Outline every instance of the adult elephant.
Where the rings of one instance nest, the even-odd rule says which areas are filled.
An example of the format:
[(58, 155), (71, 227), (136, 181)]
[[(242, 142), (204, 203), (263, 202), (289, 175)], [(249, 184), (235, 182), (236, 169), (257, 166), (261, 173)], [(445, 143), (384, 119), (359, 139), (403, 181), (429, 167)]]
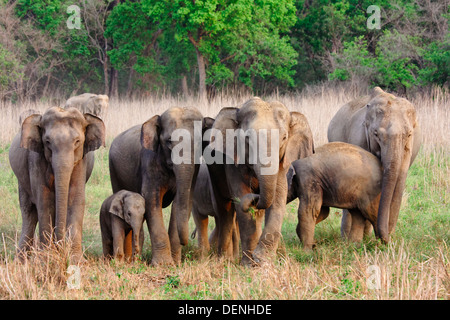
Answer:
[[(113, 193), (123, 189), (139, 193), (145, 198), (145, 216), (150, 235), (152, 247), (152, 264), (169, 264), (181, 262), (181, 245), (187, 245), (189, 236), (188, 224), (192, 203), (192, 194), (197, 176), (202, 145), (202, 131), (212, 125), (213, 120), (209, 118), (203, 118), (202, 114), (195, 108), (191, 107), (182, 108), (173, 106), (160, 115), (155, 115), (143, 124), (134, 126), (118, 135), (111, 144), (109, 155), (109, 166)], [(172, 203), (168, 233), (164, 226), (162, 209)], [(185, 146), (186, 150), (180, 150), (181, 143)], [(185, 160), (180, 161), (179, 156)]]
[[(309, 155), (313, 153), (313, 142), (311, 130), (305, 117), (299, 112), (290, 112), (281, 102), (266, 102), (256, 97), (249, 100), (239, 108), (225, 108), (220, 111), (214, 123), (209, 146), (205, 151), (204, 156), (208, 166), (219, 220), (218, 253), (231, 257), (233, 221), (236, 212), (243, 255), (241, 261), (243, 265), (259, 264), (268, 258), (268, 254), (276, 249), (281, 233), (281, 227), (286, 208), (287, 186), (286, 173), (292, 161)], [(262, 220), (265, 216), (265, 226), (262, 230)], [(209, 155), (214, 161), (208, 159)]]
[[(341, 107), (331, 121), (328, 128), (328, 138), (329, 142), (338, 141), (351, 143), (371, 152), (380, 159), (383, 167), (382, 189), (377, 220), (377, 234), (380, 239), (387, 243), (390, 235), (394, 230), (397, 222), (408, 170), (420, 149), (421, 139), (420, 128), (414, 106), (407, 100), (385, 92), (376, 86), (369, 95), (350, 102)], [(351, 216), (345, 210), (341, 228), (343, 235), (346, 235), (351, 228)]]
[(66, 237), (66, 229), (72, 244), (72, 258), (75, 263), (82, 258), (82, 227), (85, 205), (85, 184), (91, 174), (94, 163), (94, 156), (93, 151), (105, 145), (105, 127), (102, 120), (90, 114), (81, 114), (76, 108), (63, 109), (54, 107), (49, 109), (42, 115), (34, 114), (27, 117), (23, 122), (20, 133), (13, 139), (9, 153), (9, 159), (12, 169), (18, 180), (20, 205), (22, 214), (22, 230), (19, 242), (18, 253), (25, 253), (32, 244), (37, 223), (39, 222), (39, 239), (42, 244), (48, 243), (53, 237), (53, 229), (58, 242)]

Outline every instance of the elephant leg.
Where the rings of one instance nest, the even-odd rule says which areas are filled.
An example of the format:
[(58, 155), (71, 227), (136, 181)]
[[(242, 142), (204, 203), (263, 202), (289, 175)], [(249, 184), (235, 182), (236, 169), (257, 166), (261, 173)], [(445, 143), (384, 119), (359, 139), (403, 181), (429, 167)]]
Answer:
[(218, 224), (218, 219), (216, 218), (215, 217), (216, 225), (212, 231), (209, 237), (209, 244), (211, 249), (211, 247), (217, 250), (218, 236), (218, 230), (219, 228), (217, 224)]
[(36, 205), (37, 209), (38, 217), (39, 238), (40, 246), (47, 246), (55, 239), (54, 234), (55, 212), (55, 196), (53, 192), (43, 186), (40, 191), (42, 195), (38, 195), (38, 204)]
[(373, 229), (376, 233), (377, 227), (377, 220), (379, 204), (380, 196), (379, 196), (372, 199), (368, 202), (368, 204), (363, 207), (360, 208), (360, 211), (365, 219), (364, 234), (365, 238), (366, 237), (371, 235)]
[[(241, 229), (246, 231), (240, 233), (242, 248), (242, 257), (241, 264), (250, 266), (259, 262), (254, 259), (253, 253), (258, 244), (259, 239), (261, 234), (261, 230), (264, 210), (258, 210), (254, 213), (248, 212), (243, 212), (239, 206), (237, 206), (236, 211), (236, 216), (240, 231)], [(234, 231), (234, 227), (235, 226), (231, 225), (231, 241)], [(230, 245), (234, 245), (231, 242)]]
[(118, 223), (114, 223), (112, 224), (113, 244), (113, 257), (119, 261), (123, 261), (124, 257), (124, 247), (125, 237), (126, 237), (124, 228)]
[(133, 240), (133, 232), (131, 229), (126, 235), (124, 241), (124, 254), (125, 258), (127, 261), (131, 261), (133, 256), (134, 241)]
[(210, 250), (210, 246), (208, 238), (208, 223), (209, 219), (207, 215), (202, 215), (195, 206), (193, 209), (193, 216), (195, 224), (197, 229), (198, 237), (198, 245), (201, 250), (202, 256)]
[(302, 198), (299, 205), (298, 212), (298, 224), (296, 230), (297, 234), (299, 238), (302, 243), (304, 250), (309, 251), (313, 249), (314, 245), (314, 234), (316, 222), (316, 218), (320, 213), (320, 203), (308, 203), (308, 200), (306, 198)]
[(367, 219), (365, 219), (364, 233), (364, 237), (369, 237), (371, 234), (373, 230), (373, 227), (371, 222)]
[(286, 180), (287, 169), (285, 170), (280, 170), (278, 173), (275, 197), (272, 206), (265, 210), (265, 225), (254, 253), (254, 257), (255, 261), (262, 261), (270, 253), (275, 253), (278, 246), (278, 243), (281, 236), (281, 231), (283, 219), (286, 212), (287, 186), (287, 178)]
[(238, 224), (235, 217), (235, 219), (233, 229), (232, 241), (233, 243), (233, 255), (235, 259), (239, 258), (239, 241), (240, 237)]
[[(169, 236), (164, 226), (162, 207), (162, 199), (163, 197), (159, 191), (152, 191), (148, 192), (144, 192), (143, 196), (146, 200), (146, 210), (145, 217), (150, 236), (152, 251), (151, 265), (164, 265), (173, 264), (173, 259), (171, 255), (171, 250)], [(142, 190), (147, 190), (144, 186)]]
[(218, 207), (218, 229), (217, 242), (218, 242), (217, 246), (218, 254), (224, 256), (228, 258), (232, 258), (233, 254), (230, 249), (231, 249), (232, 235), (233, 225), (233, 221), (235, 218), (235, 214), (234, 207), (231, 203), (231, 201), (225, 203), (220, 209)]
[(145, 240), (144, 229), (142, 225), (139, 236), (139, 247), (141, 255), (143, 254), (144, 240)]
[(176, 213), (172, 211), (170, 217), (169, 226), (169, 230), (168, 230), (170, 242), (171, 254), (173, 260), (178, 266), (181, 262), (181, 245), (178, 232), (176, 217)]
[(102, 243), (103, 253), (104, 257), (108, 259), (112, 258), (114, 253), (113, 246), (113, 240), (111, 236), (109, 235), (104, 235), (102, 232)]
[(345, 239), (348, 239), (349, 236), (351, 231), (352, 223), (352, 217), (350, 213), (347, 209), (343, 209), (341, 223), (341, 237)]
[(358, 209), (350, 209), (349, 211), (351, 215), (352, 222), (350, 232), (348, 236), (348, 240), (355, 242), (361, 242), (363, 238), (366, 220)]
[(19, 199), (22, 216), (22, 227), (21, 234), (17, 251), (17, 254), (21, 260), (23, 259), (32, 246), (34, 241), (34, 234), (38, 221), (38, 215), (36, 207), (29, 198), (29, 195), (19, 186)]

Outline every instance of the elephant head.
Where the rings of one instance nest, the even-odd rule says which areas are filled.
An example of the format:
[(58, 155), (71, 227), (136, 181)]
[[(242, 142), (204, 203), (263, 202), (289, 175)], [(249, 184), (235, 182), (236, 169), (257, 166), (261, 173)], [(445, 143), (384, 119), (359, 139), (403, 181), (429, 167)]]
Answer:
[(43, 115), (34, 114), (28, 117), (23, 121), (21, 132), (21, 147), (42, 154), (50, 165), (48, 174), (54, 175), (55, 201), (55, 231), (57, 240), (62, 240), (65, 234), (68, 209), (70, 183), (73, 170), (80, 162), (88, 152), (93, 151), (105, 145), (105, 127), (102, 120), (92, 115), (88, 114), (82, 115), (76, 108), (70, 108), (66, 110), (56, 107), (48, 109)]
[[(223, 146), (228, 157), (233, 159), (235, 165), (244, 164), (253, 172), (258, 181), (259, 188), (259, 194), (250, 193), (240, 198), (240, 205), (244, 211), (248, 211), (250, 206), (254, 206), (258, 209), (268, 209), (274, 201), (276, 193), (278, 174), (281, 169), (285, 173), (293, 160), (306, 156), (313, 153), (312, 133), (303, 114), (296, 112), (290, 112), (281, 102), (266, 102), (256, 97), (246, 102), (239, 108), (227, 108), (222, 110), (217, 117), (214, 126), (222, 132), (231, 129), (237, 130), (241, 129), (244, 139), (237, 139), (238, 143), (232, 151), (227, 145), (230, 137), (225, 133), (221, 134), (227, 139)], [(216, 147), (212, 138), (211, 147)], [(240, 151), (245, 150), (245, 153)]]
[(176, 185), (176, 193), (172, 205), (172, 210), (176, 223), (180, 244), (185, 246), (188, 242), (189, 234), (189, 229), (188, 222), (191, 209), (193, 192), (196, 178), (198, 172), (202, 150), (202, 141), (203, 131), (212, 126), (214, 120), (210, 118), (203, 118), (202, 114), (195, 108), (191, 107), (171, 107), (162, 114), (154, 116), (143, 124), (141, 130), (141, 144), (144, 148), (158, 153), (168, 172), (172, 172), (175, 177)]
[(420, 145), (419, 129), (416, 112), (414, 107), (408, 100), (386, 93), (378, 87), (373, 90), (371, 99), (366, 106), (365, 128), (366, 140), (369, 151), (376, 155), (381, 161), (383, 167), (382, 190), (378, 214), (377, 229), (378, 236), (386, 243), (389, 239), (389, 235), (394, 229), (399, 213), (403, 193), (407, 176), (407, 172), (417, 153)]
[(134, 254), (139, 256), (140, 252), (139, 242), (140, 232), (144, 221), (145, 209), (145, 200), (140, 194), (132, 192), (125, 190), (120, 190), (115, 196), (110, 205), (109, 212), (120, 218), (126, 222), (132, 229), (133, 238), (134, 244)]

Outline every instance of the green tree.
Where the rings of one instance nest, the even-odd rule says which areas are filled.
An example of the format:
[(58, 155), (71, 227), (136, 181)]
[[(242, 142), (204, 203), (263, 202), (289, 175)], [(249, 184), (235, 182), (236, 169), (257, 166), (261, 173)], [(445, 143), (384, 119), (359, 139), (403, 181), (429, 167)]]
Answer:
[[(287, 32), (289, 28), (295, 21), (295, 8), (292, 1), (286, 0), (282, 1), (268, 0), (257, 1), (241, 0), (232, 0), (190, 1), (182, 0), (166, 1), (144, 0), (143, 4), (150, 18), (162, 30), (173, 30), (174, 41), (191, 44), (196, 56), (199, 79), (198, 93), (201, 98), (206, 97), (206, 82), (228, 81), (233, 76), (251, 85), (251, 75), (257, 75), (262, 77), (273, 76), (279, 79), (291, 81), (288, 69), (292, 67), (295, 52), (290, 46), (287, 36), (281, 36), (279, 32)], [(269, 54), (280, 54), (279, 58), (269, 58)], [(230, 65), (240, 65), (237, 69), (231, 70)]]

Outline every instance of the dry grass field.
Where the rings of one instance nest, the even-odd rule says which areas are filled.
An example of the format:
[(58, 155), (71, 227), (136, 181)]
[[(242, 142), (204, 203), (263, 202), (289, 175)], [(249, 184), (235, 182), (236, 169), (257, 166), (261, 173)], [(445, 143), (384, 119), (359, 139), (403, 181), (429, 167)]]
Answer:
[[(183, 261), (180, 266), (166, 267), (149, 267), (151, 248), (147, 232), (143, 260), (132, 263), (107, 262), (102, 259), (101, 241), (98, 217), (101, 203), (111, 192), (108, 167), (108, 147), (115, 136), (133, 125), (141, 123), (171, 106), (195, 106), (206, 116), (214, 117), (222, 107), (238, 106), (249, 97), (218, 96), (214, 101), (200, 103), (194, 99), (161, 97), (138, 101), (112, 101), (105, 121), (107, 129), (107, 147), (96, 151), (96, 162), (93, 174), (87, 185), (83, 240), (86, 262), (79, 266), (80, 285), (72, 289), (74, 274), (69, 268), (67, 250), (35, 250), (24, 264), (13, 259), (21, 226), (21, 218), (17, 190), (17, 181), (9, 166), (8, 151), (10, 142), (19, 129), (18, 117), (21, 111), (31, 108), (43, 111), (50, 106), (46, 102), (21, 106), (6, 106), (1, 108), (0, 153), (0, 299), (185, 299), (189, 300), (244, 299), (256, 300), (277, 299), (450, 299), (450, 130), (450, 99), (449, 94), (437, 89), (408, 98), (416, 105), (424, 135), (422, 148), (408, 175), (407, 185), (397, 228), (389, 245), (382, 245), (372, 236), (359, 245), (348, 243), (340, 238), (340, 212), (334, 209), (328, 218), (316, 227), (317, 248), (309, 254), (302, 250), (295, 231), (297, 220), (296, 202), (288, 205), (282, 232), (282, 238), (276, 257), (271, 264), (262, 268), (244, 268), (238, 262), (219, 259), (213, 252), (208, 258), (199, 258), (195, 238), (183, 251)], [(310, 88), (299, 94), (261, 98), (282, 101), (290, 110), (305, 113), (313, 132), (316, 146), (327, 143), (326, 132), (329, 121), (341, 105), (362, 93), (348, 88), (320, 86)], [(195, 227), (191, 218), (191, 231)], [(165, 209), (166, 218), (170, 212)]]

